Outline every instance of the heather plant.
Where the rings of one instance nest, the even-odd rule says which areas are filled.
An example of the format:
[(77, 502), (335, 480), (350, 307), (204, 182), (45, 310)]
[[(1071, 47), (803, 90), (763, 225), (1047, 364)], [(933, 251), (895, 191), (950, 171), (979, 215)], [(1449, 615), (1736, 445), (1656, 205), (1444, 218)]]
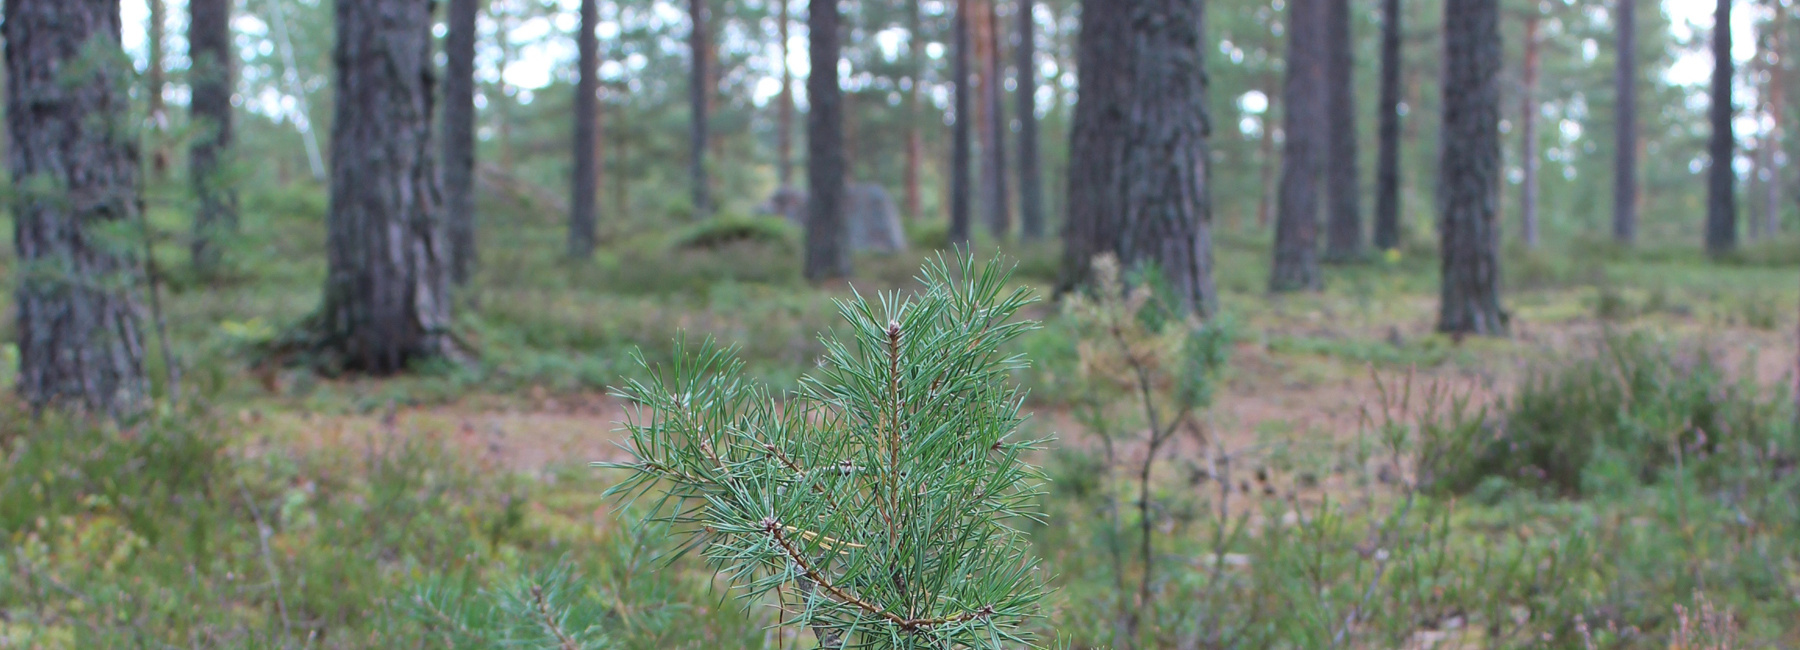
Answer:
[(837, 303), (850, 332), (846, 341), (826, 334), (818, 367), (785, 396), (742, 380), (742, 362), (708, 342), (678, 353), (669, 368), (646, 368), (648, 379), (628, 383), (618, 394), (638, 406), (628, 422), (630, 461), (602, 465), (632, 472), (610, 492), (628, 498), (651, 496), (667, 522), (719, 570), (746, 604), (775, 602), (784, 619), (811, 630), (823, 648), (995, 648), (1034, 644), (1030, 626), (1046, 594), (1019, 522), (1033, 518), (1041, 473), (1021, 457), (1038, 442), (1020, 437), (1022, 392), (1011, 379), (1027, 360), (1005, 352), (1007, 343), (1036, 325), (1016, 316), (1033, 300), (1028, 290), (1007, 288), (1010, 273), (993, 260), (979, 267), (965, 256), (953, 267), (941, 258), (924, 266), (916, 295), (882, 294), (873, 302), (860, 295)]

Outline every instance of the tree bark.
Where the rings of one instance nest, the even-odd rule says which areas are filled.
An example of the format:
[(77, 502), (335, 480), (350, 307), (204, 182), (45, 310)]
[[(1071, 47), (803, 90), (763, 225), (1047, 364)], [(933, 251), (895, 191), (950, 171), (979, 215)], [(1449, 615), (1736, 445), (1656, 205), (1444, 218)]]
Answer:
[(196, 200), (193, 238), (190, 245), (191, 262), (198, 275), (209, 277), (217, 273), (222, 259), (221, 241), (236, 234), (238, 223), (238, 195), (227, 175), (234, 134), (234, 116), (230, 100), (234, 86), (234, 55), (230, 28), (231, 0), (189, 0), (190, 22), (187, 33), (192, 67), (189, 74), (191, 93), (190, 108), (194, 131), (189, 153), (190, 179)]
[(574, 103), (574, 126), (572, 196), (570, 204), (568, 256), (575, 260), (590, 260), (597, 245), (597, 189), (594, 182), (598, 165), (595, 155), (596, 128), (598, 48), (596, 32), (598, 25), (598, 0), (581, 0), (579, 30), (576, 36), (578, 53), (578, 67)]
[(966, 246), (970, 239), (970, 192), (969, 181), (972, 149), (970, 124), (973, 120), (973, 103), (970, 88), (970, 53), (971, 41), (969, 17), (970, 0), (956, 0), (953, 21), (953, 65), (954, 120), (952, 132), (951, 178), (949, 182), (951, 211), (948, 238), (951, 246)]
[(151, 169), (155, 179), (160, 181), (166, 178), (170, 160), (165, 140), (169, 122), (163, 95), (167, 85), (165, 68), (166, 60), (166, 25), (167, 19), (166, 0), (148, 0), (147, 59), (145, 78), (146, 91), (145, 95), (150, 124), (149, 139), (152, 152)]
[[(1538, 182), (1539, 163), (1537, 121), (1539, 109), (1536, 96), (1539, 78), (1540, 58), (1539, 15), (1534, 7), (1525, 17), (1525, 38), (1520, 111), (1520, 149), (1522, 176), (1520, 192), (1520, 220), (1522, 241), (1528, 249), (1535, 249), (1539, 245)], [(1624, 5), (1634, 0), (1619, 0)]]
[(1210, 216), (1206, 208), (1207, 181), (1204, 47), (1201, 21), (1204, 7), (1202, 0), (1138, 0), (1132, 9), (1135, 89), (1130, 95), (1132, 121), (1124, 156), (1124, 224), (1120, 238), (1121, 262), (1129, 266), (1156, 265), (1186, 309), (1204, 316), (1216, 309), (1216, 291), (1213, 285)]
[(710, 214), (710, 202), (706, 164), (706, 156), (709, 138), (708, 131), (711, 79), (708, 69), (710, 47), (708, 41), (710, 14), (707, 0), (690, 0), (690, 54), (691, 64), (690, 89), (691, 119), (690, 142), (690, 177), (694, 218), (702, 218)]
[(469, 280), (477, 259), (474, 191), (475, 147), (474, 66), (477, 14), (480, 0), (450, 0), (447, 13), (445, 99), (442, 153), (443, 175), (445, 187), (445, 217), (450, 246), (451, 279), (460, 286)]
[(1133, 51), (1130, 0), (1081, 0), (1081, 29), (1077, 45), (1077, 72), (1080, 91), (1071, 124), (1067, 211), (1063, 232), (1064, 254), (1057, 286), (1059, 292), (1070, 291), (1087, 282), (1095, 256), (1118, 251), (1119, 223), (1124, 184), (1124, 143), (1128, 141), (1130, 125), (1127, 119), (1134, 75), (1133, 57), (1119, 54)]
[(499, 57), (497, 67), (499, 73), (496, 85), (497, 96), (493, 100), (499, 153), (499, 165), (504, 175), (512, 176), (515, 169), (515, 160), (513, 142), (512, 100), (509, 85), (504, 75), (514, 57), (515, 47), (508, 36), (515, 24), (510, 10), (501, 10), (501, 4), (490, 2), (489, 7), (493, 13), (497, 28), (495, 38)]
[(976, 18), (980, 21), (977, 51), (983, 68), (981, 76), (981, 180), (982, 200), (987, 228), (997, 239), (1004, 239), (1010, 231), (1011, 223), (1005, 156), (1005, 141), (1006, 119), (1003, 103), (1003, 70), (1000, 53), (1003, 40), (994, 0), (981, 0), (981, 12)]
[(1781, 199), (1783, 184), (1778, 154), (1781, 150), (1785, 67), (1784, 31), (1786, 10), (1778, 0), (1772, 0), (1774, 16), (1768, 27), (1768, 45), (1772, 55), (1765, 60), (1770, 75), (1767, 88), (1765, 107), (1771, 126), (1763, 138), (1769, 145), (1767, 164), (1769, 174), (1765, 187), (1765, 199), (1762, 230), (1766, 236), (1773, 237), (1780, 233)]
[(1498, 79), (1502, 55), (1499, 28), (1498, 0), (1447, 0), (1445, 15), (1445, 63), (1439, 192), (1442, 268), (1439, 332), (1501, 336), (1507, 333), (1508, 317), (1500, 303), (1499, 235), (1493, 195), (1500, 170)]
[(793, 84), (789, 58), (790, 54), (789, 37), (790, 18), (788, 5), (791, 0), (777, 0), (779, 11), (779, 37), (781, 41), (781, 71), (782, 87), (778, 97), (778, 177), (780, 186), (784, 188), (789, 187), (792, 181), (792, 153), (794, 106), (792, 91)]
[(1277, 199), (1275, 170), (1278, 160), (1274, 146), (1274, 135), (1277, 129), (1274, 121), (1280, 93), (1274, 90), (1276, 82), (1272, 74), (1265, 78), (1263, 86), (1267, 105), (1261, 116), (1261, 133), (1258, 150), (1259, 158), (1259, 191), (1256, 218), (1256, 225), (1259, 229), (1268, 227), (1271, 221)]
[(903, 203), (904, 217), (910, 221), (919, 219), (921, 210), (920, 175), (923, 153), (922, 128), (923, 113), (920, 102), (921, 89), (925, 68), (922, 43), (923, 31), (920, 0), (907, 0), (908, 26), (909, 83), (906, 98), (906, 124)]
[(1041, 164), (1035, 98), (1037, 75), (1035, 38), (1036, 32), (1033, 12), (1034, 0), (1020, 0), (1018, 30), (1019, 43), (1016, 49), (1018, 117), (1021, 126), (1018, 149), (1021, 237), (1026, 240), (1042, 239), (1045, 231)]
[(1288, 52), (1284, 90), (1284, 145), (1270, 290), (1274, 292), (1318, 290), (1322, 283), (1319, 267), (1317, 235), (1319, 215), (1319, 188), (1328, 133), (1325, 121), (1326, 57), (1323, 51), (1323, 3), (1332, 0), (1288, 0)]
[(122, 417), (140, 409), (148, 391), (143, 364), (144, 355), (132, 289), (137, 283), (136, 262), (118, 246), (101, 246), (102, 231), (131, 223), (139, 216), (137, 144), (117, 134), (127, 131), (129, 70), (119, 64), (121, 29), (119, 0), (6, 0), (3, 23), (6, 65), (7, 164), (13, 183), (14, 246), (19, 260), (15, 299), (19, 361), (18, 392), (35, 410), (57, 405)]
[(1732, 122), (1734, 111), (1732, 95), (1733, 63), (1731, 57), (1730, 0), (1717, 0), (1712, 40), (1714, 64), (1709, 115), (1712, 131), (1709, 147), (1710, 154), (1706, 233), (1705, 243), (1708, 253), (1717, 256), (1734, 251), (1737, 245), (1736, 192), (1737, 181), (1733, 163), (1736, 148)]
[(1379, 99), (1378, 152), (1374, 233), (1374, 245), (1381, 250), (1396, 250), (1401, 244), (1400, 213), (1400, 161), (1401, 117), (1399, 111), (1402, 88), (1402, 11), (1401, 0), (1382, 0), (1381, 65)]
[(1617, 21), (1616, 116), (1614, 205), (1613, 226), (1614, 241), (1629, 246), (1635, 242), (1637, 230), (1637, 148), (1636, 37), (1635, 0), (1617, 0)]
[(847, 230), (844, 218), (845, 178), (842, 93), (837, 76), (840, 47), (840, 20), (836, 0), (810, 0), (808, 18), (810, 69), (807, 86), (810, 107), (807, 118), (808, 171), (809, 193), (804, 266), (805, 278), (814, 281), (848, 277), (852, 271)]
[(430, 137), (433, 103), (432, 4), (418, 0), (365, 0), (336, 3), (336, 108), (332, 126), (327, 278), (323, 303), (313, 325), (318, 347), (333, 354), (344, 369), (380, 374), (398, 372), (415, 359), (458, 355), (450, 330), (448, 253)]
[(1356, 132), (1353, 45), (1350, 0), (1325, 0), (1325, 41), (1328, 51), (1325, 95), (1328, 136), (1326, 143), (1326, 169), (1329, 212), (1325, 259), (1334, 262), (1354, 262), (1363, 256), (1364, 239), (1360, 208), (1359, 161)]

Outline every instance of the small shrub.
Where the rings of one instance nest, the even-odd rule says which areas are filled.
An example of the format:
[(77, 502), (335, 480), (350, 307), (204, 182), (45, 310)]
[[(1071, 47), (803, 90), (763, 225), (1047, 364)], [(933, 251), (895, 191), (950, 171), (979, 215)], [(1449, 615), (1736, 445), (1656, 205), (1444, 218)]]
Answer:
[(750, 217), (735, 215), (721, 215), (692, 225), (677, 233), (672, 242), (673, 247), (682, 250), (712, 250), (743, 243), (759, 243), (792, 250), (799, 237), (795, 227), (784, 219), (777, 217)]

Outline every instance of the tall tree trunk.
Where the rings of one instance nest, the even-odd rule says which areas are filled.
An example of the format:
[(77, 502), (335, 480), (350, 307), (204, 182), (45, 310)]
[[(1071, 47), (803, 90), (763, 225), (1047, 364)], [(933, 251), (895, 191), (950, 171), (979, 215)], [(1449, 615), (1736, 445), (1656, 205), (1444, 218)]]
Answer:
[(1210, 216), (1206, 208), (1207, 180), (1205, 85), (1203, 30), (1203, 0), (1138, 0), (1133, 9), (1132, 56), (1135, 60), (1135, 91), (1130, 94), (1130, 115), (1134, 116), (1125, 150), (1125, 222), (1120, 242), (1121, 262), (1133, 266), (1153, 261), (1161, 270), (1168, 287), (1178, 295), (1187, 309), (1205, 316), (1216, 309), (1216, 291), (1213, 284)]
[(782, 87), (778, 97), (778, 177), (780, 186), (784, 188), (791, 186), (792, 170), (792, 154), (794, 106), (792, 91), (793, 84), (789, 56), (789, 28), (790, 24), (789, 5), (790, 0), (777, 0), (779, 11), (779, 37), (781, 41), (781, 69)]
[[(1539, 167), (1537, 124), (1539, 110), (1536, 95), (1538, 85), (1540, 62), (1539, 16), (1535, 6), (1525, 16), (1525, 38), (1520, 111), (1520, 162), (1522, 171), (1520, 217), (1522, 239), (1527, 249), (1536, 249), (1539, 243), (1538, 193), (1539, 189), (1538, 175)], [(1620, 0), (1622, 4), (1628, 4), (1634, 0)]]
[(442, 160), (445, 189), (445, 218), (450, 246), (451, 279), (458, 285), (468, 282), (476, 261), (475, 208), (474, 65), (477, 18), (480, 0), (451, 0), (448, 5), (445, 50), (447, 61), (445, 69)]
[(1768, 44), (1773, 55), (1766, 60), (1769, 72), (1765, 109), (1770, 119), (1770, 129), (1764, 137), (1769, 144), (1768, 169), (1769, 174), (1765, 188), (1764, 220), (1763, 233), (1771, 237), (1778, 235), (1780, 227), (1782, 182), (1779, 153), (1781, 149), (1783, 112), (1785, 64), (1784, 33), (1786, 10), (1778, 0), (1772, 0), (1774, 15), (1768, 28)]
[(844, 215), (846, 183), (845, 178), (842, 95), (837, 76), (840, 47), (840, 19), (836, 0), (809, 0), (809, 40), (810, 72), (806, 81), (810, 108), (807, 117), (808, 174), (809, 192), (804, 268), (805, 277), (814, 281), (848, 277), (851, 271), (848, 231)]
[(920, 101), (921, 87), (925, 70), (922, 42), (924, 37), (920, 4), (921, 0), (907, 0), (908, 30), (909, 84), (907, 90), (903, 203), (905, 219), (918, 220), (921, 211), (920, 174), (923, 155), (922, 127), (923, 113)]
[(1732, 95), (1733, 65), (1731, 57), (1730, 0), (1717, 0), (1712, 40), (1714, 64), (1709, 115), (1712, 131), (1709, 147), (1710, 159), (1706, 231), (1706, 250), (1714, 256), (1732, 252), (1737, 247), (1736, 191), (1736, 175), (1732, 164), (1736, 149), (1732, 122), (1734, 111)]
[(1447, 0), (1445, 15), (1445, 75), (1442, 94), (1443, 109), (1439, 192), (1442, 268), (1439, 330), (1456, 334), (1505, 335), (1509, 318), (1500, 303), (1499, 230), (1494, 206), (1495, 178), (1500, 174), (1499, 117), (1499, 74), (1502, 56), (1499, 28), (1498, 0)]
[(1332, 0), (1288, 0), (1288, 52), (1284, 93), (1284, 148), (1270, 290), (1276, 292), (1315, 290), (1322, 285), (1318, 261), (1319, 189), (1328, 134), (1325, 122), (1326, 55), (1323, 49), (1323, 3)]
[(1617, 0), (1617, 28), (1616, 109), (1615, 168), (1613, 234), (1615, 242), (1627, 245), (1635, 243), (1637, 228), (1637, 119), (1636, 66), (1637, 60), (1635, 7), (1637, 0)]
[(226, 173), (232, 150), (234, 118), (230, 99), (234, 86), (234, 54), (230, 29), (231, 0), (189, 0), (190, 22), (187, 32), (191, 63), (189, 78), (191, 89), (190, 113), (195, 132), (191, 142), (189, 158), (190, 173), (195, 199), (194, 231), (190, 249), (192, 264), (198, 274), (209, 277), (217, 272), (222, 256), (221, 241), (236, 234), (238, 222), (238, 196)]
[(966, 246), (970, 239), (970, 192), (969, 181), (972, 149), (970, 125), (974, 120), (972, 95), (970, 85), (970, 55), (971, 41), (969, 12), (971, 0), (956, 0), (953, 30), (954, 34), (952, 69), (953, 73), (954, 119), (952, 134), (951, 176), (949, 183), (951, 208), (948, 238), (951, 246)]
[(578, 53), (578, 67), (574, 101), (574, 126), (572, 196), (570, 203), (568, 257), (577, 260), (590, 260), (597, 245), (597, 189), (594, 183), (599, 161), (595, 158), (597, 91), (598, 46), (596, 31), (598, 24), (598, 0), (581, 0), (579, 30), (576, 36)]
[(166, 86), (166, 25), (167, 19), (166, 0), (148, 0), (149, 13), (147, 34), (148, 56), (145, 78), (147, 107), (151, 125), (149, 138), (152, 149), (152, 173), (158, 181), (166, 178), (170, 160), (165, 140), (169, 122), (163, 96)]
[(1400, 247), (1402, 236), (1400, 226), (1400, 160), (1401, 116), (1399, 110), (1402, 88), (1402, 0), (1382, 0), (1381, 71), (1378, 107), (1379, 112), (1375, 218), (1373, 239), (1376, 247), (1383, 250), (1391, 250)]
[(410, 360), (458, 354), (451, 333), (448, 256), (430, 133), (433, 104), (432, 15), (430, 3), (413, 0), (365, 0), (336, 3), (336, 108), (332, 124), (330, 198), (328, 220), (328, 270), (323, 303), (313, 323), (318, 346), (333, 354), (346, 369), (382, 374), (401, 371)]
[(509, 35), (514, 26), (513, 16), (510, 10), (500, 10), (500, 3), (490, 3), (489, 7), (494, 13), (494, 19), (497, 24), (496, 36), (498, 55), (497, 68), (499, 72), (496, 85), (497, 95), (494, 102), (497, 125), (497, 136), (501, 171), (508, 177), (513, 175), (515, 168), (515, 159), (513, 141), (512, 98), (509, 84), (505, 78), (505, 73), (514, 57), (515, 49)]
[(1035, 38), (1036, 33), (1033, 9), (1035, 2), (1031, 0), (1021, 0), (1018, 4), (1019, 20), (1017, 29), (1019, 41), (1016, 52), (1018, 116), (1021, 125), (1018, 150), (1021, 237), (1026, 240), (1042, 239), (1045, 231), (1042, 199), (1043, 195), (1038, 127), (1035, 98), (1037, 75)]
[(1133, 57), (1120, 55), (1133, 50), (1130, 0), (1082, 0), (1080, 15), (1081, 25), (1077, 48), (1078, 97), (1070, 129), (1067, 214), (1063, 230), (1064, 254), (1058, 280), (1058, 291), (1068, 291), (1088, 282), (1094, 257), (1118, 251), (1119, 224), (1124, 184), (1124, 144), (1128, 139), (1131, 125), (1127, 118), (1134, 77)]
[(690, 177), (694, 218), (703, 218), (711, 212), (706, 163), (711, 86), (711, 78), (708, 68), (710, 49), (708, 42), (710, 13), (707, 0), (690, 0), (690, 54), (691, 64), (690, 89), (691, 119), (690, 144)]
[(1003, 71), (1000, 54), (1003, 39), (994, 0), (981, 0), (980, 25), (977, 49), (983, 69), (980, 87), (982, 91), (981, 129), (982, 143), (982, 164), (981, 177), (982, 199), (988, 230), (998, 239), (1005, 239), (1011, 227), (1005, 159), (1005, 142), (1006, 118), (1003, 103)]
[(1329, 218), (1327, 225), (1326, 259), (1335, 262), (1355, 261), (1362, 256), (1364, 243), (1360, 210), (1359, 166), (1354, 88), (1355, 83), (1350, 0), (1325, 0), (1325, 43), (1328, 50), (1326, 77), (1326, 117), (1329, 134), (1326, 143), (1326, 168)]
[(102, 65), (84, 66), (97, 50), (120, 56), (121, 21), (119, 0), (7, 0), (3, 24), (6, 66), (7, 163), (14, 189), (10, 198), (19, 271), (15, 297), (19, 369), (17, 391), (31, 407), (69, 406), (112, 415), (126, 415), (141, 408), (148, 389), (143, 366), (144, 355), (132, 292), (137, 280), (135, 261), (116, 246), (101, 245), (102, 231), (133, 222), (139, 215), (137, 145), (117, 135), (127, 129), (129, 102), (125, 89), (131, 74), (112, 57), (101, 57)]

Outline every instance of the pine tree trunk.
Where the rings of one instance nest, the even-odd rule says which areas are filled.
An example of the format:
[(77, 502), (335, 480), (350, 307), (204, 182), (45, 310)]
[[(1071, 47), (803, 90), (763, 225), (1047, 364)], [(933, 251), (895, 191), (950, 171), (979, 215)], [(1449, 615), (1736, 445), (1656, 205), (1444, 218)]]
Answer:
[(500, 72), (496, 84), (497, 95), (493, 100), (501, 171), (505, 176), (512, 177), (515, 167), (515, 160), (513, 142), (512, 98), (509, 86), (503, 74), (514, 57), (515, 47), (508, 36), (515, 25), (510, 11), (501, 11), (499, 3), (490, 3), (489, 8), (495, 13), (494, 19), (498, 26), (496, 36), (498, 56), (497, 68)]
[(195, 196), (194, 232), (190, 248), (192, 264), (198, 275), (209, 277), (217, 273), (222, 257), (221, 242), (236, 234), (238, 223), (238, 199), (236, 190), (225, 176), (232, 150), (234, 118), (230, 100), (233, 90), (235, 52), (231, 41), (230, 20), (232, 0), (189, 0), (190, 21), (187, 33), (191, 60), (189, 79), (191, 90), (190, 109), (194, 132), (189, 153), (190, 178)]
[(598, 0), (581, 0), (579, 30), (576, 36), (578, 53), (577, 81), (573, 106), (574, 126), (572, 195), (570, 203), (568, 256), (575, 260), (590, 260), (597, 245), (597, 189), (594, 182), (599, 161), (595, 158), (597, 90), (598, 46), (596, 32), (598, 25)]
[(1067, 211), (1063, 232), (1064, 254), (1057, 284), (1059, 292), (1071, 290), (1087, 282), (1095, 256), (1117, 252), (1124, 183), (1124, 144), (1129, 137), (1130, 125), (1127, 118), (1134, 76), (1133, 57), (1120, 54), (1133, 51), (1130, 0), (1081, 0), (1081, 29), (1077, 45), (1077, 72), (1080, 91), (1071, 124)]
[(809, 37), (810, 73), (806, 82), (810, 107), (807, 118), (808, 173), (809, 193), (804, 266), (805, 278), (814, 281), (848, 277), (851, 271), (848, 231), (844, 218), (845, 176), (842, 93), (837, 77), (840, 46), (840, 20), (836, 0), (809, 0)]
[(1319, 192), (1328, 132), (1325, 122), (1326, 58), (1323, 48), (1323, 3), (1331, 0), (1288, 0), (1288, 52), (1284, 90), (1284, 145), (1270, 290), (1276, 292), (1315, 290), (1322, 285), (1318, 260)]
[(1033, 11), (1034, 0), (1020, 0), (1018, 30), (1019, 43), (1016, 51), (1018, 116), (1021, 125), (1018, 149), (1021, 237), (1026, 240), (1039, 240), (1045, 233), (1042, 179), (1035, 97), (1037, 76), (1035, 37), (1036, 33)]
[(424, 0), (364, 0), (336, 3), (336, 108), (332, 124), (330, 197), (328, 221), (328, 271), (323, 304), (313, 323), (318, 345), (346, 369), (379, 374), (398, 372), (415, 359), (458, 355), (451, 333), (448, 258), (430, 133), (433, 104), (432, 6)]
[(1400, 218), (1400, 120), (1402, 47), (1401, 28), (1402, 11), (1401, 0), (1382, 0), (1381, 64), (1379, 98), (1378, 153), (1373, 242), (1377, 249), (1396, 250), (1401, 244)]
[(1712, 131), (1709, 147), (1710, 157), (1706, 233), (1706, 250), (1716, 256), (1732, 252), (1737, 247), (1736, 190), (1736, 175), (1732, 164), (1736, 148), (1732, 122), (1734, 111), (1732, 95), (1733, 63), (1731, 57), (1730, 0), (1717, 0), (1712, 41), (1712, 51), (1715, 65), (1712, 77), (1710, 119)]
[(143, 364), (144, 353), (132, 293), (137, 281), (135, 260), (113, 247), (100, 245), (101, 231), (130, 223), (139, 217), (137, 145), (116, 135), (125, 129), (131, 105), (125, 89), (132, 72), (106, 58), (101, 66), (85, 67), (79, 62), (99, 49), (120, 56), (121, 21), (119, 0), (7, 0), (5, 7), (7, 161), (13, 189), (10, 199), (19, 272), (15, 297), (19, 369), (17, 391), (31, 407), (68, 406), (111, 415), (126, 415), (141, 409), (148, 390)]
[(1216, 309), (1216, 293), (1212, 278), (1211, 223), (1206, 207), (1205, 80), (1201, 0), (1138, 0), (1133, 8), (1132, 56), (1135, 60), (1135, 91), (1130, 94), (1130, 128), (1124, 156), (1124, 226), (1120, 235), (1121, 262), (1131, 267), (1153, 261), (1161, 270), (1169, 288), (1178, 295), (1187, 309), (1206, 316)]
[(691, 61), (690, 92), (691, 114), (690, 149), (690, 165), (693, 217), (702, 218), (711, 213), (706, 166), (711, 79), (708, 69), (710, 54), (708, 35), (710, 15), (706, 0), (690, 0), (690, 57)]
[(908, 50), (910, 79), (907, 94), (903, 205), (905, 218), (910, 221), (919, 220), (921, 210), (920, 175), (923, 153), (922, 129), (923, 115), (920, 98), (925, 69), (922, 44), (924, 39), (920, 4), (921, 0), (907, 0), (908, 16)]
[(475, 210), (474, 65), (477, 18), (480, 0), (451, 0), (448, 6), (445, 45), (446, 59), (444, 93), (445, 100), (442, 153), (443, 175), (445, 187), (445, 218), (450, 246), (451, 278), (459, 286), (469, 280), (476, 261)]
[(788, 3), (793, 0), (777, 0), (779, 11), (779, 37), (781, 41), (781, 62), (782, 88), (778, 95), (778, 173), (779, 185), (783, 188), (791, 187), (792, 179), (792, 154), (794, 106), (792, 91), (793, 83), (789, 58), (789, 33), (790, 19)]
[(1508, 318), (1500, 304), (1499, 231), (1493, 195), (1500, 170), (1498, 77), (1501, 65), (1498, 0), (1447, 0), (1445, 15), (1445, 63), (1439, 192), (1442, 268), (1439, 330), (1457, 334), (1506, 335)]
[(1325, 259), (1335, 262), (1351, 262), (1362, 258), (1364, 242), (1361, 219), (1358, 153), (1354, 86), (1355, 82), (1350, 0), (1325, 0), (1325, 41), (1328, 52), (1326, 76), (1326, 117), (1329, 134), (1326, 143), (1326, 168), (1328, 203), (1327, 237)]
[(1635, 7), (1637, 0), (1617, 0), (1617, 55), (1615, 124), (1616, 128), (1613, 232), (1614, 240), (1621, 244), (1629, 245), (1635, 242), (1637, 229), (1637, 157), (1636, 31)]
[(1267, 228), (1271, 222), (1277, 197), (1276, 192), (1275, 171), (1278, 160), (1274, 146), (1274, 135), (1277, 129), (1274, 122), (1280, 93), (1274, 90), (1276, 82), (1272, 74), (1264, 80), (1263, 86), (1267, 104), (1262, 114), (1258, 153), (1259, 157), (1259, 191), (1256, 218), (1257, 229)]
[(994, 0), (981, 0), (981, 10), (976, 18), (980, 25), (977, 48), (983, 69), (981, 76), (981, 178), (982, 200), (988, 231), (998, 239), (1005, 239), (1011, 226), (1005, 158), (1005, 139), (1006, 119), (1003, 104), (1003, 69), (999, 63), (1002, 38)]
[(155, 179), (160, 181), (166, 178), (170, 160), (165, 140), (169, 123), (163, 95), (167, 85), (165, 68), (166, 62), (166, 25), (167, 19), (166, 0), (148, 0), (149, 13), (147, 35), (148, 57), (145, 76), (146, 91), (145, 96), (150, 120), (149, 141), (152, 149), (151, 168)]
[(951, 177), (949, 182), (951, 211), (948, 238), (951, 246), (967, 246), (971, 236), (969, 183), (972, 148), (970, 125), (974, 121), (973, 108), (974, 103), (970, 86), (970, 54), (971, 43), (969, 11), (971, 0), (956, 0), (953, 29), (952, 80), (954, 99), (954, 120), (952, 133)]
[[(1539, 164), (1537, 123), (1539, 109), (1536, 97), (1540, 64), (1539, 16), (1533, 9), (1525, 18), (1525, 38), (1520, 111), (1520, 149), (1522, 176), (1520, 192), (1520, 213), (1521, 235), (1524, 245), (1529, 249), (1535, 249), (1539, 244), (1538, 194), (1539, 188), (1538, 178)], [(1627, 4), (1633, 0), (1620, 0)]]

